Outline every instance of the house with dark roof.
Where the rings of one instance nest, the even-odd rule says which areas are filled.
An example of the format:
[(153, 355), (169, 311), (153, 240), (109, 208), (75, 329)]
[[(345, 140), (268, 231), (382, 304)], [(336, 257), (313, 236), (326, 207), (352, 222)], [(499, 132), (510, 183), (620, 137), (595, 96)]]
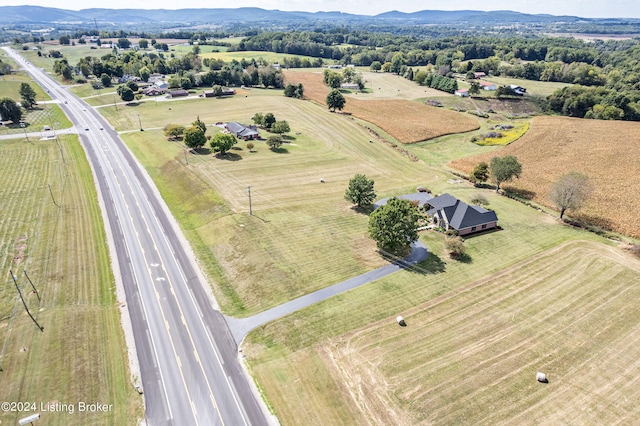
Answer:
[(225, 125), (225, 129), (238, 138), (245, 140), (252, 140), (261, 138), (255, 126), (246, 127), (239, 123), (235, 122), (230, 122)]
[(181, 97), (185, 97), (189, 95), (189, 92), (183, 89), (176, 89), (178, 90), (169, 91), (167, 95), (167, 97), (172, 98)]
[(469, 205), (448, 194), (443, 194), (429, 200), (427, 214), (433, 219), (434, 223), (438, 225), (446, 230), (453, 229), (461, 236), (496, 228), (498, 220), (496, 213), (485, 209), (479, 206)]

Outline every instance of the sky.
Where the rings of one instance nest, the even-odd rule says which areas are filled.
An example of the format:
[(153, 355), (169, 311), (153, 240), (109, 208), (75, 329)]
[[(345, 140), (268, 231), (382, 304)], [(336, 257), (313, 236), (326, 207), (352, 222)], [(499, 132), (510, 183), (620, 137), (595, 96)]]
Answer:
[(150, 9), (152, 4), (154, 9), (259, 7), (265, 9), (291, 11), (337, 11), (365, 15), (374, 15), (393, 10), (412, 12), (423, 10), (508, 10), (536, 14), (567, 15), (594, 18), (627, 17), (640, 18), (640, 1), (636, 0), (486, 0), (482, 1), (472, 0), (305, 0), (235, 0), (231, 1), (209, 0), (193, 0), (178, 3), (174, 0), (31, 0), (0, 0), (0, 6), (30, 5), (52, 7), (75, 10), (94, 8), (123, 9), (127, 8), (142, 9)]

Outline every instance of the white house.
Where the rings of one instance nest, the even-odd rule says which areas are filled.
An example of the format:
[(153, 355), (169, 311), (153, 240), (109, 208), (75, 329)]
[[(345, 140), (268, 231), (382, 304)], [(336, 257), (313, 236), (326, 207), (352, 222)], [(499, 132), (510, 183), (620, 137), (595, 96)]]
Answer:
[(497, 90), (497, 86), (493, 83), (492, 83), (485, 81), (480, 81), (478, 82), (482, 89), (490, 91), (494, 91)]
[(459, 89), (454, 92), (454, 94), (457, 96), (464, 97), (468, 97), (469, 95), (469, 93), (468, 89)]

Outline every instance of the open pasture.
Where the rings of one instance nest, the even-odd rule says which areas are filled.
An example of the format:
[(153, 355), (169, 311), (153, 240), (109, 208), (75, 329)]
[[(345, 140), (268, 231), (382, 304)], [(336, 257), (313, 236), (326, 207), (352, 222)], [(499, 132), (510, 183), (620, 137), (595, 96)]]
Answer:
[[(428, 106), (422, 103), (400, 100), (369, 100), (355, 99), (355, 95), (347, 98), (344, 111), (356, 117), (376, 125), (402, 143), (413, 143), (449, 134), (460, 133), (476, 130), (480, 127), (478, 121), (468, 115), (456, 112)], [(306, 96), (323, 105), (329, 89), (322, 82), (322, 73), (286, 72), (286, 82), (302, 83), (304, 87)], [(412, 82), (415, 89), (422, 97), (421, 87)], [(393, 80), (394, 76), (388, 76)]]
[(640, 182), (637, 177), (640, 160), (638, 148), (640, 141), (640, 124), (633, 122), (589, 120), (561, 117), (535, 117), (528, 132), (518, 140), (498, 151), (452, 161), (449, 166), (468, 174), (479, 161), (489, 162), (493, 156), (515, 155), (523, 165), (523, 172), (520, 178), (504, 186), (506, 190), (527, 191), (535, 202), (552, 207), (548, 194), (553, 184), (561, 175), (573, 170), (588, 174), (596, 189), (578, 213), (568, 211), (570, 215), (584, 219), (591, 223), (638, 238), (640, 234)]
[[(399, 328), (390, 317), (367, 327), (323, 342), (319, 349), (330, 373), (350, 405), (357, 406), (360, 423), (411, 425), (420, 424), (554, 424), (633, 423), (640, 410), (640, 351), (638, 345), (640, 313), (627, 304), (640, 296), (640, 261), (601, 244), (576, 241), (555, 248), (527, 261), (438, 297), (403, 314), (408, 326)], [(546, 372), (550, 384), (536, 383), (537, 371)]]
[[(420, 237), (430, 250), (430, 257), (415, 270), (399, 272), (295, 313), (257, 329), (246, 338), (244, 348), (252, 369), (283, 424), (319, 423), (328, 418), (338, 424), (459, 424), (475, 424), (500, 406), (498, 396), (490, 394), (497, 388), (482, 389), (485, 383), (503, 380), (511, 387), (499, 395), (514, 393), (519, 390), (510, 379), (513, 360), (504, 357), (506, 366), (497, 366), (502, 326), (516, 327), (504, 344), (512, 344), (515, 353), (533, 328), (544, 344), (545, 349), (556, 341), (564, 319), (550, 318), (551, 328), (543, 326), (550, 312), (578, 317), (583, 309), (587, 311), (607, 297), (614, 299), (604, 313), (612, 315), (626, 299), (625, 291), (635, 292), (640, 272), (638, 261), (594, 236), (562, 225), (548, 216), (486, 190), (485, 194), (500, 217), (501, 231), (469, 238), (465, 242), (469, 259), (463, 262), (451, 260), (444, 251), (442, 234), (427, 232)], [(534, 369), (523, 373), (522, 379), (534, 385), (536, 368), (554, 377), (544, 353), (538, 353), (539, 347), (522, 359), (522, 368)], [(447, 190), (454, 195), (466, 200), (479, 190), (466, 186)], [(466, 393), (482, 396), (481, 404), (455, 402)], [(475, 362), (496, 355), (496, 363), (483, 365), (486, 370), (470, 370)], [(580, 333), (591, 333), (602, 318), (594, 315)], [(444, 418), (425, 417), (439, 409), (439, 415), (462, 413), (472, 419), (467, 421), (460, 415)], [(451, 394), (440, 386), (430, 394), (429, 389), (438, 386), (437, 380), (457, 386)], [(635, 321), (619, 318), (618, 327), (628, 322), (627, 333), (634, 333)], [(569, 305), (575, 289), (585, 306)], [(395, 322), (396, 315), (403, 315), (409, 325), (402, 329)], [(576, 277), (568, 287), (558, 285), (573, 273)], [(541, 308), (556, 298), (561, 299), (548, 311)], [(451, 363), (433, 370), (432, 363), (442, 363), (449, 359)], [(512, 406), (505, 419), (523, 408)], [(599, 356), (605, 358), (609, 352), (602, 346)], [(630, 309), (624, 309), (625, 315), (638, 315)], [(566, 269), (567, 273), (554, 278), (556, 273)], [(539, 362), (530, 361), (533, 355), (539, 355)], [(439, 313), (432, 311), (436, 306), (444, 309)], [(427, 408), (422, 403), (423, 399), (431, 401)], [(537, 308), (542, 311), (530, 321)], [(491, 304), (494, 298), (497, 303), (493, 311)], [(501, 319), (496, 326), (494, 317)]]
[[(264, 141), (254, 141), (254, 152), (249, 152), (244, 141), (239, 141), (226, 157), (218, 158), (210, 154), (185, 156), (181, 142), (167, 142), (160, 130), (128, 133), (122, 135), (160, 184), (161, 190), (178, 217), (187, 217), (188, 227), (196, 230), (206, 249), (198, 256), (214, 255), (231, 287), (224, 288), (226, 281), (218, 282), (217, 299), (227, 313), (244, 315), (261, 310), (365, 272), (384, 263), (367, 236), (367, 215), (354, 211), (343, 198), (349, 180), (355, 173), (363, 173), (376, 182), (376, 190), (380, 197), (413, 191), (416, 186), (428, 186), (444, 177), (419, 162), (414, 162), (377, 140), (370, 144), (371, 134), (348, 116), (333, 114), (311, 102), (282, 97), (281, 92), (271, 91), (275, 96), (255, 95), (253, 88), (247, 97), (172, 102), (171, 111), (165, 105), (138, 105), (145, 126), (161, 127), (168, 123), (189, 124), (198, 116), (207, 123), (222, 121), (238, 121), (249, 125), (252, 114), (273, 112), (278, 120), (287, 120), (292, 128), (289, 142), (276, 152), (269, 150)], [(137, 128), (137, 117), (120, 113), (111, 117), (117, 129)], [(253, 216), (249, 216), (248, 186), (251, 186)], [(224, 200), (224, 208), (210, 200)], [(269, 134), (263, 130), (262, 135), (265, 139)]]
[[(120, 323), (120, 308), (114, 296), (114, 285), (100, 212), (90, 170), (76, 136), (62, 135), (59, 147), (55, 140), (27, 142), (22, 139), (0, 141), (0, 191), (3, 201), (0, 205), (0, 267), (4, 271), (0, 293), (0, 343), (3, 347), (1, 401), (32, 401), (37, 403), (36, 411), (41, 411), (40, 404), (59, 403), (98, 402), (114, 405), (108, 413), (91, 413), (41, 412), (41, 422), (54, 425), (125, 424), (142, 417), (142, 401), (131, 385), (123, 333)], [(40, 331), (28, 316), (20, 302), (9, 270), (13, 271), (31, 312), (45, 331)], [(18, 419), (26, 416), (25, 412), (2, 412), (0, 418), (1, 423), (17, 424)], [(25, 269), (38, 292), (34, 294), (25, 274)]]

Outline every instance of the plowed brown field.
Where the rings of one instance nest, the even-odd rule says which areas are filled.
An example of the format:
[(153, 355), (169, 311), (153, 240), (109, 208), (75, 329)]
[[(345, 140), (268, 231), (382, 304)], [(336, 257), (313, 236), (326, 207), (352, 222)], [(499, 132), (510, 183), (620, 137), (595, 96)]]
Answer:
[[(402, 143), (413, 143), (446, 135), (471, 131), (479, 128), (479, 122), (471, 116), (449, 110), (428, 106), (422, 103), (403, 100), (364, 100), (348, 98), (343, 112), (349, 113), (356, 117), (376, 125)], [(322, 82), (322, 73), (305, 72), (285, 73), (285, 77), (293, 82), (303, 84), (305, 96), (324, 105), (329, 90)]]
[(507, 188), (531, 191), (534, 201), (552, 207), (548, 197), (549, 191), (555, 181), (564, 173), (574, 170), (587, 174), (595, 185), (595, 191), (576, 217), (584, 219), (601, 226), (635, 237), (640, 237), (640, 150), (640, 123), (631, 122), (588, 120), (563, 117), (535, 117), (529, 131), (523, 137), (499, 151), (452, 161), (449, 166), (468, 174), (479, 161), (489, 161), (494, 156), (515, 155), (524, 166), (521, 178), (503, 186)]

